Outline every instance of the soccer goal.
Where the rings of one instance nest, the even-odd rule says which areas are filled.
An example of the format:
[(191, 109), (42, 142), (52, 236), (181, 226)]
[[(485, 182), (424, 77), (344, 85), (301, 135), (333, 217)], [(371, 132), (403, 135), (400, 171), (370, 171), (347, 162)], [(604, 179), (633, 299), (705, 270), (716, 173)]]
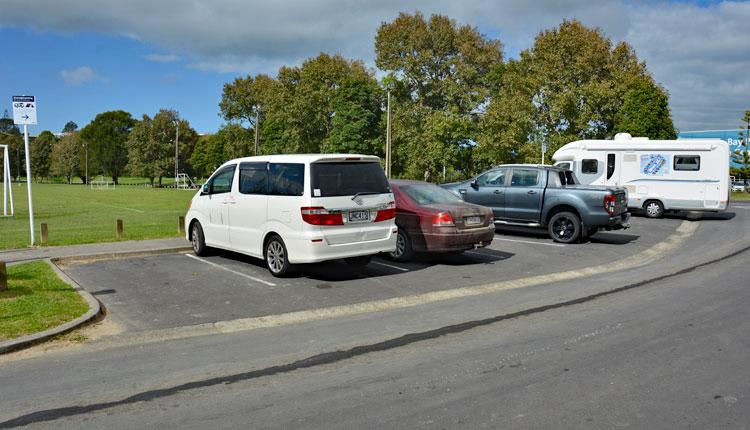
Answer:
[(12, 189), (10, 166), (10, 161), (8, 147), (7, 145), (0, 145), (0, 153), (2, 156), (3, 163), (2, 168), (2, 176), (1, 181), (3, 185), (3, 216), (14, 216), (14, 211)]
[(196, 186), (190, 177), (190, 176), (184, 173), (179, 173), (176, 179), (175, 186), (179, 189), (192, 189), (196, 188)]
[(103, 190), (114, 189), (115, 186), (114, 182), (110, 182), (108, 177), (101, 175), (95, 177), (91, 182), (91, 189)]

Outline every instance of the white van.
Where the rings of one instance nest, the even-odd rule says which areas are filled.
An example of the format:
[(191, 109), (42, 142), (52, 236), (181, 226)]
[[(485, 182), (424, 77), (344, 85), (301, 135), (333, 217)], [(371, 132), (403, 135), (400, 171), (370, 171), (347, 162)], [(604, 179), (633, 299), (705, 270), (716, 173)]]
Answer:
[(368, 264), (372, 255), (382, 252), (394, 252), (396, 245), (395, 200), (378, 158), (374, 156), (334, 154), (280, 155), (249, 157), (229, 161), (219, 167), (193, 198), (185, 219), (186, 235), (197, 255), (204, 255), (208, 246), (234, 251), (263, 259), (273, 276), (284, 276), (292, 264), (311, 263), (344, 258), (349, 264), (360, 265)]
[(722, 211), (727, 208), (729, 199), (729, 147), (726, 141), (715, 139), (651, 140), (647, 138), (633, 137), (626, 133), (618, 133), (613, 140), (584, 140), (567, 143), (553, 154), (554, 165), (572, 170), (582, 184), (625, 186), (629, 197), (628, 208), (643, 209), (647, 217), (657, 218), (662, 216), (665, 210), (712, 211)]

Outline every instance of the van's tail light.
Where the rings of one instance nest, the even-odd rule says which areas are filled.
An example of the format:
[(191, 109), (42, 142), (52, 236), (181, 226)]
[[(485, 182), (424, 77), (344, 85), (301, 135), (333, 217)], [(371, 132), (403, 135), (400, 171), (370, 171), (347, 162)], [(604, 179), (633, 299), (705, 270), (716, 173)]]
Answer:
[(301, 207), (301, 214), (304, 221), (309, 224), (314, 225), (343, 225), (343, 215), (339, 212), (335, 213), (331, 213), (323, 207)]
[(616, 196), (611, 194), (605, 196), (603, 202), (605, 210), (610, 214), (608, 215), (614, 215), (615, 213), (616, 200)]
[(373, 222), (377, 222), (384, 221), (395, 218), (396, 214), (396, 206), (394, 201), (392, 201), (387, 204), (386, 208), (378, 210), (376, 217)]
[(453, 226), (454, 224), (453, 218), (449, 212), (441, 212), (433, 216), (432, 222), (433, 226)]

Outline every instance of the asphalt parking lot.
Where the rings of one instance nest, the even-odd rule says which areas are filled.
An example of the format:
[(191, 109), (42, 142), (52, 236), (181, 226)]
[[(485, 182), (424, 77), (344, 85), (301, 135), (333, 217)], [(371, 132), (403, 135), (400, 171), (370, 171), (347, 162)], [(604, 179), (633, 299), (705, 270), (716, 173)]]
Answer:
[(457, 255), (423, 255), (408, 263), (397, 263), (378, 256), (364, 269), (354, 269), (339, 261), (302, 266), (294, 276), (282, 279), (271, 277), (261, 261), (235, 253), (219, 251), (208, 257), (199, 258), (190, 253), (165, 255), (70, 264), (63, 269), (85, 289), (93, 294), (107, 307), (110, 316), (128, 331), (151, 330), (335, 306), (483, 284), (606, 264), (642, 251), (664, 240), (685, 220), (684, 216), (653, 220), (634, 216), (631, 229), (622, 231), (600, 232), (585, 243), (565, 245), (555, 243), (542, 231), (530, 229), (499, 229), (491, 246)]

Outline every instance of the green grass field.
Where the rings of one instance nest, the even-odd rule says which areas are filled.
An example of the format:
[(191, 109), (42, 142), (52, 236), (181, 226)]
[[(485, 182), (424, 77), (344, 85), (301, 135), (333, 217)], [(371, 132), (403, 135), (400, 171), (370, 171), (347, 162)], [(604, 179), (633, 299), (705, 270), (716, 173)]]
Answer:
[[(32, 184), (37, 245), (41, 238), (40, 223), (48, 224), (49, 246), (116, 241), (116, 219), (122, 219), (124, 224), (123, 240), (151, 239), (177, 236), (178, 216), (185, 214), (188, 203), (194, 194), (195, 190), (185, 190), (122, 186), (114, 189), (98, 190), (79, 185)], [(0, 249), (22, 248), (30, 245), (26, 186), (14, 183), (13, 190), (16, 217), (0, 218)]]
[(78, 317), (87, 311), (88, 307), (84, 300), (68, 285), (58, 278), (46, 262), (32, 262), (8, 267), (8, 290), (0, 293), (0, 341), (42, 331), (54, 327)]
[(736, 201), (746, 201), (750, 200), (750, 193), (744, 192), (733, 192), (732, 191), (731, 200)]

